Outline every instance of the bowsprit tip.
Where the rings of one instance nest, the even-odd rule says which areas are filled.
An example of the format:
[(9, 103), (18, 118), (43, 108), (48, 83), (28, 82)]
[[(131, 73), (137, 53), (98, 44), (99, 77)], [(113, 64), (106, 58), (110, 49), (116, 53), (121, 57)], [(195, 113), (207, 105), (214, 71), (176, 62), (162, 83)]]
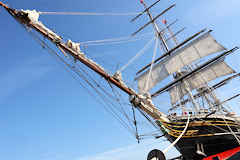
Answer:
[(7, 5), (0, 1), (0, 5), (6, 9), (10, 8), (7, 6)]

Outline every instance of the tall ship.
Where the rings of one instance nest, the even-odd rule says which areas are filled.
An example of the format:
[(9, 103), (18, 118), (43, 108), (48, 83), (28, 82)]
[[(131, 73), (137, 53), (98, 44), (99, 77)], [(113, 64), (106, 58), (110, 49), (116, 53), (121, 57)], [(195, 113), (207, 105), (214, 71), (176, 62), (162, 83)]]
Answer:
[[(100, 86), (94, 79), (89, 79), (83, 70), (80, 74), (81, 67), (74, 65), (79, 63), (101, 77), (105, 81), (108, 86), (110, 91), (116, 89), (123, 94), (128, 96), (131, 107), (129, 107), (133, 114), (133, 120), (129, 120), (134, 127), (136, 140), (140, 141), (142, 137), (139, 133), (136, 117), (137, 112), (141, 114), (151, 125), (157, 129), (158, 133), (153, 134), (156, 139), (164, 137), (172, 144), (162, 151), (155, 149), (148, 154), (147, 160), (152, 160), (157, 159), (162, 160), (166, 159), (165, 155), (173, 146), (180, 152), (181, 156), (173, 159), (178, 160), (200, 160), (210, 158), (214, 160), (219, 160), (222, 158), (216, 154), (237, 148), (240, 144), (240, 117), (235, 113), (230, 110), (226, 103), (240, 96), (240, 94), (238, 94), (223, 100), (217, 96), (216, 90), (226, 85), (232, 80), (240, 76), (236, 71), (225, 62), (225, 58), (239, 49), (238, 46), (228, 50), (211, 35), (212, 30), (204, 29), (192, 35), (186, 39), (178, 41), (177, 37), (184, 29), (174, 33), (171, 28), (176, 22), (170, 23), (163, 19), (164, 28), (159, 27), (156, 21), (170, 10), (175, 7), (175, 3), (154, 17), (151, 13), (151, 9), (158, 4), (160, 0), (149, 6), (148, 6), (144, 0), (139, 0), (145, 9), (131, 20), (136, 22), (138, 18), (145, 15), (149, 18), (148, 22), (130, 36), (133, 37), (137, 35), (148, 26), (152, 25), (154, 32), (154, 36), (152, 40), (155, 44), (153, 55), (148, 64), (143, 67), (135, 70), (136, 75), (131, 75), (137, 83), (137, 90), (129, 86), (122, 77), (122, 71), (131, 63), (136, 60), (140, 53), (131, 59), (127, 65), (111, 74), (103, 67), (87, 56), (81, 48), (81, 44), (69, 40), (65, 41), (62, 37), (50, 29), (39, 20), (39, 16), (43, 13), (35, 10), (19, 10), (9, 7), (0, 1), (0, 5), (18, 22), (46, 49), (51, 52), (64, 64), (85, 80), (98, 93)], [(162, 103), (154, 104), (153, 100), (157, 97), (161, 96), (165, 92), (169, 93), (171, 103), (167, 113), (162, 112)], [(52, 49), (47, 43), (51, 42), (55, 46), (57, 51)], [(160, 57), (155, 56), (159, 47), (162, 53)], [(217, 83), (212, 85), (209, 83), (220, 78), (222, 79)], [(163, 82), (169, 81), (164, 86), (159, 89), (159, 85)], [(102, 89), (103, 95), (109, 92)], [(115, 99), (119, 94), (115, 93)], [(234, 159), (240, 159), (240, 156), (236, 157)], [(232, 152), (226, 152), (231, 154)]]

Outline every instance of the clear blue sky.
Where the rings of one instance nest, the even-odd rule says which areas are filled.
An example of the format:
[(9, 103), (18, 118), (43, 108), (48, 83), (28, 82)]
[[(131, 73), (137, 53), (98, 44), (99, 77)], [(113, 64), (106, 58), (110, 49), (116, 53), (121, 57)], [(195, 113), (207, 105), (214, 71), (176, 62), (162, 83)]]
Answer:
[[(145, 160), (148, 151), (154, 148), (165, 148), (168, 143), (161, 143), (157, 140), (153, 141), (147, 141), (137, 146), (135, 139), (109, 114), (90, 96), (78, 84), (65, 70), (22, 29), (2, 8), (0, 12), (1, 47), (0, 70), (0, 140), (0, 159), (9, 160), (103, 160), (128, 160), (132, 159)], [(240, 44), (239, 18), (240, 14), (239, 8), (240, 4), (239, 0), (203, 0), (199, 1), (191, 0), (177, 1), (177, 7), (166, 16), (171, 20), (180, 19), (177, 29), (186, 26), (187, 30), (182, 37), (187, 37), (205, 27), (213, 29), (215, 38), (229, 49)], [(134, 23), (129, 23), (130, 17), (49, 16), (41, 16), (40, 20), (63, 36), (80, 42), (84, 41), (126, 36), (131, 34), (147, 20), (142, 18)], [(68, 11), (91, 12), (136, 12), (141, 11), (142, 7), (137, 0), (90, 0), (86, 1), (68, 0), (47, 0), (31, 1), (3, 0), (11, 6), (20, 9), (35, 9), (39, 11)], [(99, 63), (109, 64), (110, 70), (117, 66), (114, 60), (122, 59), (121, 65), (128, 59), (136, 54), (147, 40), (123, 46), (119, 45), (113, 46), (100, 46), (90, 47), (86, 50), (90, 57), (98, 57)], [(235, 70), (239, 70), (240, 51), (226, 59)], [(229, 89), (222, 90), (219, 94), (223, 97), (229, 94), (237, 93), (240, 88), (236, 87), (237, 83), (233, 82)], [(154, 9), (154, 13), (158, 13), (165, 7), (176, 2), (171, 0), (161, 0), (164, 1)], [(235, 107), (240, 101), (236, 100), (231, 104)], [(147, 28), (143, 33), (149, 32), (152, 28)], [(174, 156), (176, 151), (171, 151), (170, 156)], [(144, 0), (149, 4), (154, 0)], [(125, 77), (131, 75), (126, 73)]]

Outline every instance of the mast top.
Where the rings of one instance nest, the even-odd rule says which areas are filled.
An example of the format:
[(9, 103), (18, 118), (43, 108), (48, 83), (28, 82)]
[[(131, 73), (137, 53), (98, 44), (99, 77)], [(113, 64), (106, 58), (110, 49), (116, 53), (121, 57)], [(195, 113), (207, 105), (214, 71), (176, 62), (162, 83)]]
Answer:
[(166, 25), (167, 25), (167, 20), (165, 19), (161, 21), (163, 22), (162, 23)]

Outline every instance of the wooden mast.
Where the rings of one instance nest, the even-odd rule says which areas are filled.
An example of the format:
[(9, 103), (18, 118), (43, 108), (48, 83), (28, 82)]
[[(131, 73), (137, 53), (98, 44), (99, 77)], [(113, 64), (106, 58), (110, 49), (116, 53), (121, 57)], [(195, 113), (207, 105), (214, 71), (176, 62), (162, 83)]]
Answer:
[(8, 7), (8, 6), (1, 2), (0, 1), (0, 5), (4, 7), (8, 12), (11, 16), (12, 15), (18, 22), (28, 26), (34, 29), (48, 39), (57, 46), (57, 47), (62, 49), (69, 53), (71, 56), (78, 60), (85, 65), (105, 79), (105, 80), (114, 85), (130, 96), (132, 97), (131, 102), (134, 106), (139, 108), (145, 112), (155, 120), (161, 118), (164, 114), (162, 113), (153, 105), (146, 104), (143, 98), (140, 97), (135, 91), (128, 87), (124, 84), (110, 75), (102, 68), (98, 65), (84, 56), (85, 55), (81, 55), (72, 49), (70, 48), (64, 43), (60, 40), (61, 41), (56, 41), (55, 37), (42, 28), (38, 25), (33, 23), (28, 19), (24, 19), (24, 18), (18, 15), (19, 11)]
[[(161, 33), (159, 28), (155, 21), (157, 18), (158, 17), (153, 18), (152, 13), (151, 15), (149, 8), (148, 10), (147, 4), (143, 1), (145, 0), (141, 0), (141, 2), (145, 8), (146, 11), (148, 16), (149, 16), (150, 19), (152, 23), (156, 33), (158, 37), (162, 43), (166, 52), (170, 51), (169, 50), (169, 48), (166, 42), (166, 41), (163, 36), (162, 33)], [(161, 15), (163, 14), (170, 9), (176, 5), (172, 5), (171, 7), (166, 10), (166, 11), (160, 14)]]

